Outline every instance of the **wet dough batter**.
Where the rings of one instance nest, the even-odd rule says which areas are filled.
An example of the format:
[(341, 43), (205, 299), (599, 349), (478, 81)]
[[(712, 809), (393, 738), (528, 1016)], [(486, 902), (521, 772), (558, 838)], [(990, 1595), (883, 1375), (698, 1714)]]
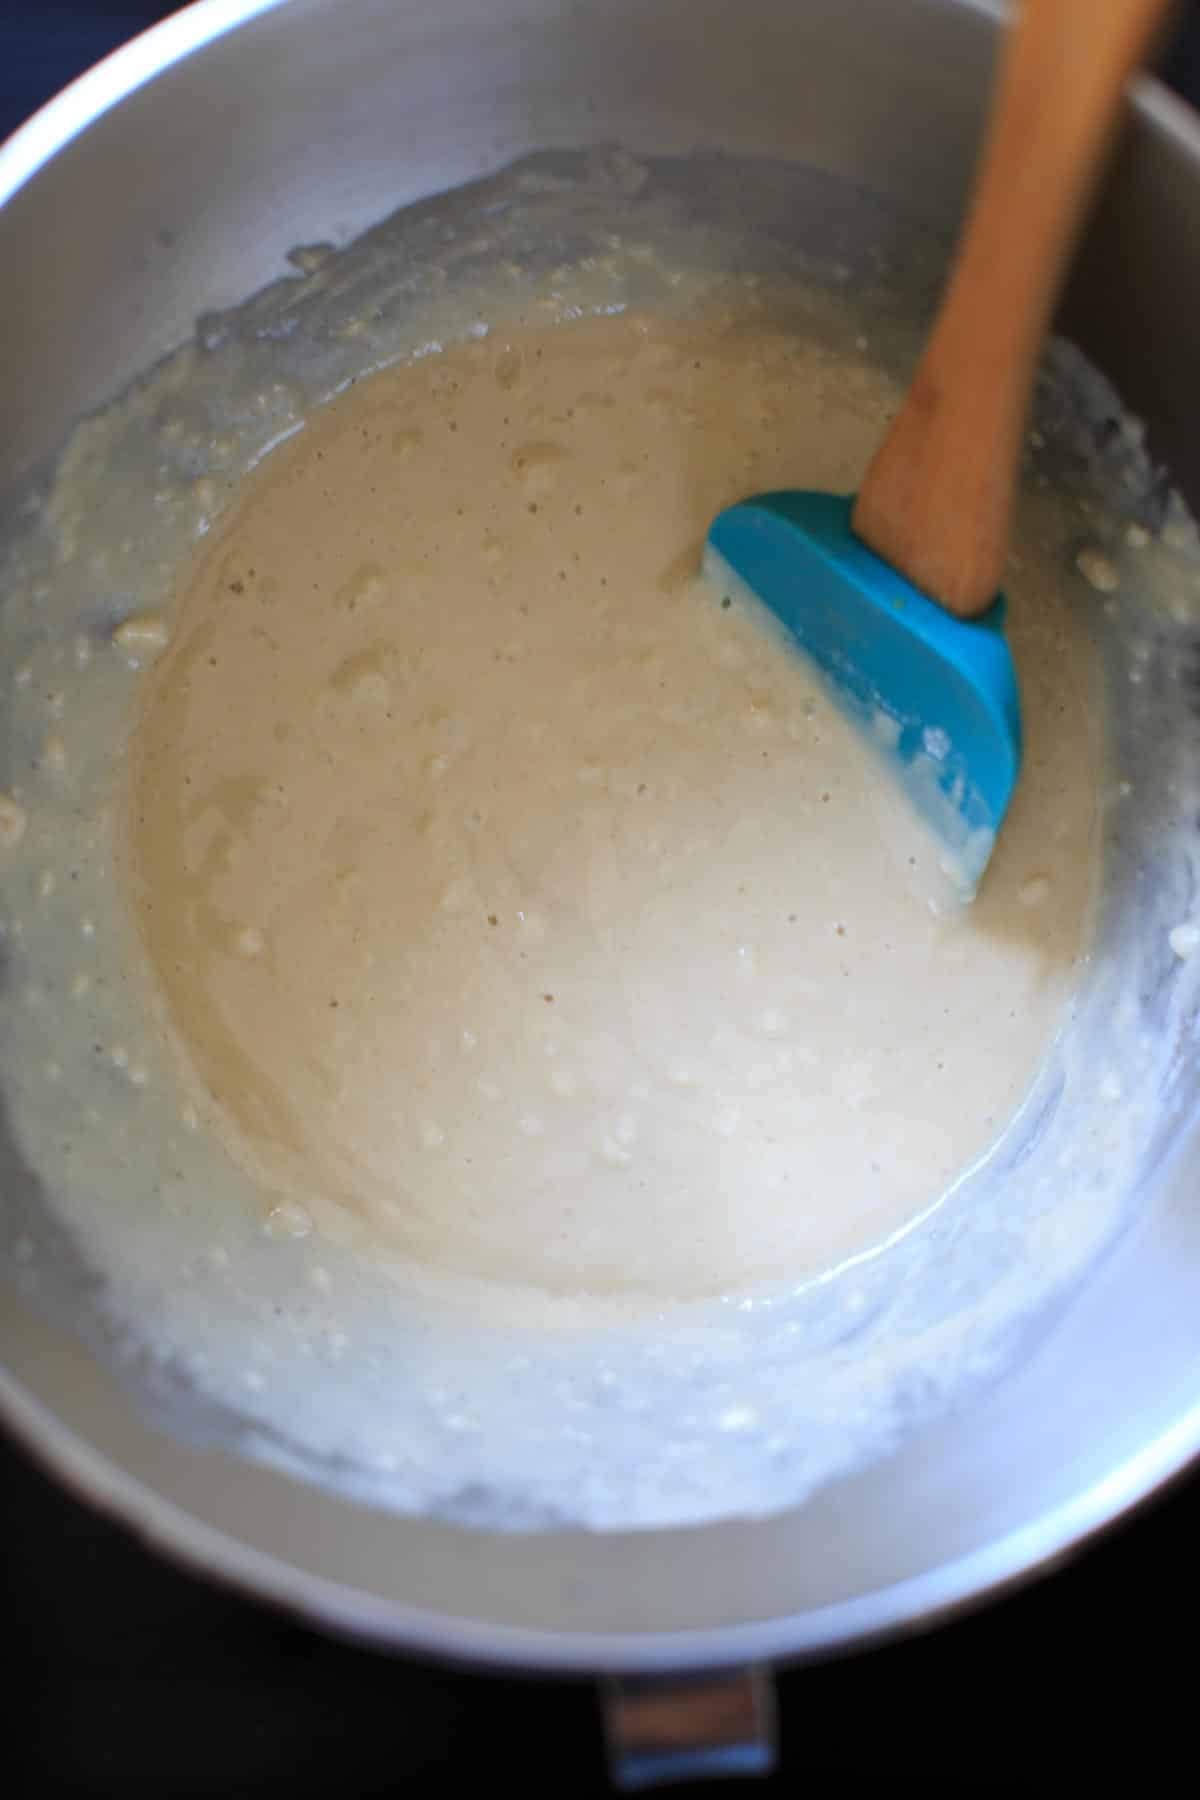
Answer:
[[(566, 1291), (699, 1295), (762, 1276), (813, 1275), (879, 1244), (924, 1212), (1008, 1124), (1035, 1073), (1070, 991), (1093, 874), (1093, 802), (1085, 699), (1060, 605), (1015, 612), (1029, 751), (1024, 781), (980, 900), (959, 917), (931, 910), (929, 847), (889, 782), (759, 616), (721, 603), (695, 579), (704, 528), (717, 509), (755, 486), (854, 484), (875, 416), (845, 403), (823, 420), (806, 354), (770, 328), (620, 317), (464, 344), (361, 383), (261, 469), (182, 596), (173, 641), (151, 676), (135, 747), (130, 862), (140, 923), (198, 1099), (287, 1230), (368, 1218), (378, 1247), (444, 1270)], [(154, 620), (137, 624), (147, 658), (160, 638)]]

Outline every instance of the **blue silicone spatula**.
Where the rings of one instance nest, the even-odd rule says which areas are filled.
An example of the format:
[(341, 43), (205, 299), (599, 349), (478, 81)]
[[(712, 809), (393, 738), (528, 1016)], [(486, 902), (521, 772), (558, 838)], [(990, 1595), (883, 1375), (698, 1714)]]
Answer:
[(1168, 0), (1025, 0), (1016, 12), (1004, 55), (973, 203), (934, 326), (908, 393), (855, 498), (800, 491), (756, 495), (721, 512), (709, 531), (705, 570), (725, 587), (745, 586), (767, 605), (810, 657), (843, 707), (870, 729), (949, 850), (948, 862), (966, 895), (974, 892), (1009, 804), (1022, 761), (1018, 683), (1004, 628), (1005, 603), (999, 591), (1034, 368), (1064, 269), (1120, 112), (1123, 93)]

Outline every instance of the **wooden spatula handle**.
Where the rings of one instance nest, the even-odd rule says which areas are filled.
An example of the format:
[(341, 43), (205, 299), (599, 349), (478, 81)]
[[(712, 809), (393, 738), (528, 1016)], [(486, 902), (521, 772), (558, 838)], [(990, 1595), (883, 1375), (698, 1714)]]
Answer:
[(854, 528), (870, 547), (948, 610), (968, 618), (986, 609), (1001, 583), (1024, 426), (1036, 360), (1064, 270), (1120, 113), (1123, 92), (1170, 0), (1025, 0), (1018, 7), (1000, 69), (996, 97), (970, 214), (935, 325), (904, 405), (869, 469), (854, 512)]

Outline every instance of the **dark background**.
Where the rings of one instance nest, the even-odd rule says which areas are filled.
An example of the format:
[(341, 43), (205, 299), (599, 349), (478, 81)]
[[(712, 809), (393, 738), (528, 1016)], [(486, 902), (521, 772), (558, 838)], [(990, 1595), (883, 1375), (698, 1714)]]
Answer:
[[(582, 1796), (606, 1792), (598, 1713), (590, 1685), (507, 1679), (437, 1669), (344, 1646), (154, 1559), (121, 1529), (85, 1510), (43, 1477), (16, 1446), (0, 1437), (0, 1800), (59, 1795), (206, 1800), (208, 1796), (375, 1796), (436, 1793), (456, 1780), (478, 1794), (505, 1782), (529, 1792)], [(929, 1795), (987, 1792), (1076, 1795), (1103, 1784), (1154, 1797), (1198, 1792), (1195, 1661), (1190, 1629), (1200, 1589), (1200, 1477), (1193, 1477), (1054, 1576), (978, 1615), (889, 1649), (781, 1677), (782, 1769), (772, 1788), (813, 1795), (881, 1794), (905, 1785)], [(0, 139), (67, 81), (118, 44), (176, 8), (146, 0), (0, 0)], [(1186, 7), (1163, 75), (1200, 105), (1200, 0)]]

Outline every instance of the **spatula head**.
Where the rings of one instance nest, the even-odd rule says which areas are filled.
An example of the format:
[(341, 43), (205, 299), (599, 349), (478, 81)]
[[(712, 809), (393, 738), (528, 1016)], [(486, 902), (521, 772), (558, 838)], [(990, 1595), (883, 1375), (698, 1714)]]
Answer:
[(1015, 670), (1004, 632), (1005, 602), (1000, 596), (978, 620), (961, 621), (932, 602), (858, 540), (851, 529), (852, 498), (787, 490), (753, 497), (720, 513), (709, 533), (704, 570), (717, 585), (748, 588), (775, 615), (820, 671), (839, 706), (853, 717), (896, 768), (915, 804), (946, 844), (947, 870), (968, 899), (983, 873), (1019, 773), (1021, 754), (1020, 706)]

